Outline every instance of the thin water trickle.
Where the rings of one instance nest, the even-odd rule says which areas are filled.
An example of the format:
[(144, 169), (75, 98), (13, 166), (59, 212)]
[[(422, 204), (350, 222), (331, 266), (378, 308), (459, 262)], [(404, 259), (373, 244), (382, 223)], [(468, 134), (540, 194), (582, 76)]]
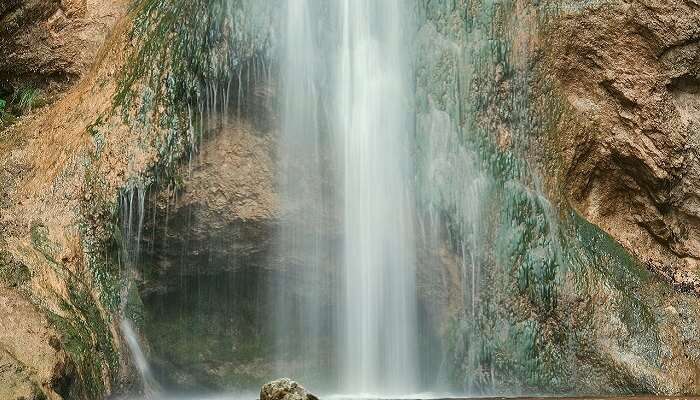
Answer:
[(142, 380), (142, 382), (144, 393), (147, 398), (158, 395), (161, 391), (160, 386), (154, 376), (145, 354), (143, 352), (140, 343), (140, 339), (133, 327), (132, 323), (129, 320), (125, 319), (121, 321), (120, 326), (121, 331), (124, 336), (132, 358)]
[(148, 398), (160, 392), (160, 386), (154, 376), (147, 358), (141, 346), (141, 339), (125, 312), (128, 302), (128, 298), (140, 275), (139, 262), (141, 251), (141, 246), (144, 224), (147, 187), (142, 181), (127, 189), (121, 196), (122, 232), (122, 241), (121, 246), (122, 254), (121, 259), (124, 266), (125, 280), (122, 289), (120, 307), (120, 319), (119, 327), (127, 345), (130, 355), (139, 374), (144, 395)]

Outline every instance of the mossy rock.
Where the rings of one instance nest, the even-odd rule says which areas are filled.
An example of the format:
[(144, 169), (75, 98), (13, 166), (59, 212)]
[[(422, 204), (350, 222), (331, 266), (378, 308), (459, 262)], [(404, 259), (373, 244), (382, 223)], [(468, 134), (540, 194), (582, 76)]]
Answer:
[(31, 273), (28, 267), (14, 258), (8, 251), (2, 250), (0, 253), (0, 285), (4, 285), (8, 287), (17, 287), (22, 285), (31, 279)]
[(32, 246), (35, 249), (45, 256), (48, 260), (55, 263), (55, 255), (57, 252), (56, 245), (49, 240), (49, 229), (44, 225), (38, 222), (34, 222), (31, 227), (30, 234)]

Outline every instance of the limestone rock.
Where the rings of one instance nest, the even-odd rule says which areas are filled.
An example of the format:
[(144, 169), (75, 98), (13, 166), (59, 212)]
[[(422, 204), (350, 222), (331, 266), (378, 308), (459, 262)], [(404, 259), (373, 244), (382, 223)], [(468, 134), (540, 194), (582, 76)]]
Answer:
[(57, 334), (52, 328), (46, 318), (28, 301), (13, 291), (0, 288), (0, 399), (37, 399), (41, 398), (60, 399), (69, 395), (73, 371), (57, 338)]
[(25, 85), (30, 85), (53, 92), (75, 82), (93, 64), (97, 52), (119, 17), (126, 13), (126, 1), (82, 0), (9, 0), (0, 5), (0, 90)]
[(294, 381), (287, 378), (283, 378), (268, 383), (263, 386), (260, 393), (260, 400), (319, 400), (316, 396), (308, 392), (305, 388)]
[(655, 272), (668, 280), (679, 290), (700, 293), (700, 202), (697, 197), (700, 190), (700, 80), (698, 76), (700, 9), (695, 1), (666, 2), (658, 0), (620, 1), (593, 2), (569, 9), (549, 27), (547, 50), (552, 68), (548, 73), (558, 79), (558, 85), (569, 108), (558, 128), (558, 145), (564, 165), (560, 184), (572, 205), (590, 221), (604, 229)]

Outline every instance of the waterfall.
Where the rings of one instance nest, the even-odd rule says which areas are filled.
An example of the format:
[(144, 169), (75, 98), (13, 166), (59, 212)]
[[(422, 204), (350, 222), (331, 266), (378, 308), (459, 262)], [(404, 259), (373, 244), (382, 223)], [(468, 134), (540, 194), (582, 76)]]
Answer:
[[(215, 260), (220, 266), (203, 256), (219, 243), (208, 243), (210, 250), (185, 241), (178, 258), (175, 251), (157, 258), (159, 242), (155, 211), (144, 220), (153, 233), (143, 240), (153, 246), (140, 266), (139, 257), (144, 219), (145, 187), (139, 186), (124, 192), (122, 203), (125, 277), (121, 328), (145, 387), (157, 386), (139, 343), (138, 320), (130, 320), (126, 308), (131, 289), (139, 290), (132, 281), (151, 279), (143, 273), (152, 263), (161, 272), (197, 270), (181, 276), (176, 286), (149, 291), (153, 297), (162, 296), (145, 317), (175, 328), (172, 354), (191, 353), (179, 358), (153, 357), (153, 366), (164, 387), (157, 395), (200, 382), (186, 381), (165, 368), (183, 368), (180, 360), (192, 360), (192, 369), (207, 368), (201, 375), (235, 376), (231, 381), (213, 383), (223, 390), (231, 386), (255, 385), (258, 379), (287, 376), (303, 383), (316, 392), (355, 396), (380, 397), (405, 396), (422, 389), (419, 353), (414, 190), (415, 170), (413, 163), (415, 118), (411, 45), (413, 10), (400, 0), (286, 0), (275, 16), (281, 24), (275, 25), (274, 64), (279, 74), (279, 126), (277, 161), (280, 210), (273, 234), (268, 265), (252, 266), (266, 297), (259, 300), (256, 288), (245, 288), (254, 294), (247, 309), (232, 309), (218, 282), (222, 276), (239, 278), (237, 260)], [(254, 111), (248, 90), (255, 89), (256, 67), (256, 61), (234, 65), (225, 80), (203, 83), (198, 104), (187, 104), (189, 136), (198, 147), (209, 127), (214, 132), (220, 118), (250, 119)], [(181, 211), (182, 230), (197, 229), (197, 204)], [(241, 339), (233, 314), (248, 326), (255, 337)], [(179, 305), (194, 301), (218, 306), (184, 308)], [(169, 354), (166, 342), (149, 348)], [(164, 225), (166, 233), (170, 213), (167, 203)], [(208, 240), (229, 232), (224, 229), (211, 235)], [(206, 314), (214, 310), (231, 319)], [(228, 290), (231, 299), (242, 295)], [(200, 161), (190, 158), (190, 169)], [(238, 201), (236, 196), (224, 201)]]
[(141, 379), (145, 396), (149, 397), (157, 394), (161, 391), (160, 386), (154, 376), (149, 363), (145, 355), (142, 350), (140, 343), (140, 339), (133, 327), (132, 323), (129, 320), (125, 319), (120, 322), (120, 329), (125, 338), (126, 343)]
[[(284, 260), (292, 274), (278, 274), (271, 290), (276, 311), (272, 322), (275, 332), (276, 352), (282, 356), (289, 347), (295, 359), (299, 352), (304, 355), (301, 369), (307, 373), (313, 373), (324, 368), (321, 358), (322, 316), (323, 290), (328, 284), (323, 278), (323, 251), (329, 246), (321, 232), (328, 223), (324, 219), (328, 201), (323, 195), (322, 178), (323, 171), (319, 109), (318, 52), (313, 31), (314, 11), (306, 0), (292, 0), (287, 8), (284, 52), (282, 56), (281, 81), (283, 96), (281, 103), (280, 174), (280, 195), (283, 214), (281, 227), (276, 239), (276, 256)], [(284, 358), (280, 356), (277, 368), (278, 374), (292, 374)], [(295, 343), (289, 338), (298, 338)]]
[(409, 178), (411, 174), (409, 147), (411, 113), (405, 99), (409, 98), (406, 79), (406, 61), (402, 56), (401, 5), (399, 1), (346, 0), (340, 3), (339, 24), (341, 37), (336, 79), (337, 129), (343, 160), (344, 208), (344, 271), (345, 297), (343, 301), (342, 356), (345, 381), (350, 385), (374, 392), (396, 393), (414, 389), (417, 382), (415, 272), (412, 197)]
[(119, 327), (140, 378), (144, 394), (148, 398), (157, 395), (161, 390), (160, 386), (153, 373), (150, 365), (141, 345), (140, 338), (127, 314), (130, 292), (135, 290), (136, 280), (140, 279), (141, 269), (140, 258), (143, 235), (147, 186), (142, 182), (138, 182), (125, 190), (121, 195), (120, 203), (122, 220), (121, 235), (122, 239), (121, 248), (121, 259), (124, 266), (124, 274), (125, 278), (120, 296), (120, 319)]
[[(295, 297), (283, 283), (276, 285), (272, 295), (276, 297), (278, 306), (274, 318), (278, 341), (295, 332), (303, 337), (299, 349), (311, 358), (324, 356), (320, 336), (329, 335), (333, 349), (325, 349), (326, 356), (335, 357), (335, 390), (379, 394), (406, 394), (418, 389), (417, 316), (415, 273), (414, 200), (412, 188), (411, 140), (413, 135), (413, 123), (410, 62), (406, 53), (409, 23), (403, 18), (405, 5), (400, 0), (339, 0), (332, 2), (305, 0), (290, 0), (287, 5), (285, 46), (281, 69), (283, 92), (280, 148), (282, 207), (287, 220), (278, 237), (278, 256), (290, 259), (286, 265), (297, 270), (300, 281), (312, 289)], [(334, 244), (322, 226), (334, 223), (338, 226), (339, 260), (325, 254)], [(330, 324), (325, 320), (320, 305), (326, 292), (328, 301), (334, 305)]]

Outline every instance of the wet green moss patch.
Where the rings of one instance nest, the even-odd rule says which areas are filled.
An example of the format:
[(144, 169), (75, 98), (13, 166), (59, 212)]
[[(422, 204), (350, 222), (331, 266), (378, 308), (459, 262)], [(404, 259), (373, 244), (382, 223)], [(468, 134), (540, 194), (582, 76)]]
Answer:
[(80, 383), (71, 388), (71, 396), (78, 398), (87, 398), (94, 399), (101, 398), (106, 392), (104, 377), (113, 375), (118, 369), (119, 361), (109, 327), (110, 325), (96, 305), (96, 300), (89, 295), (89, 291), (83, 284), (73, 281), (68, 281), (68, 288), (69, 298), (60, 302), (61, 314), (48, 311), (49, 320), (60, 335), (64, 348), (76, 365)]

